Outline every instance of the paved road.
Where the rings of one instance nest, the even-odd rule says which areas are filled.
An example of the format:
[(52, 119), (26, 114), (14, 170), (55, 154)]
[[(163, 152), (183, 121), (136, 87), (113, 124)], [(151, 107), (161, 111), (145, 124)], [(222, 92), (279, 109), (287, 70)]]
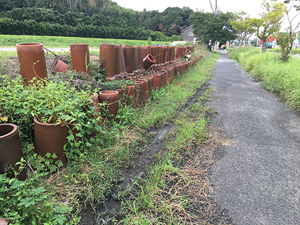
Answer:
[(215, 162), (212, 168), (212, 178), (215, 185), (214, 189), (218, 204), (229, 210), (229, 215), (238, 224), (250, 224), (285, 225), (300, 224), (300, 119), (295, 113), (290, 111), (277, 97), (264, 90), (261, 85), (249, 77), (248, 73), (239, 68), (237, 63), (227, 57), (223, 50), (221, 56), (216, 64), (212, 81), (212, 85), (215, 90), (210, 106), (220, 112), (213, 121), (212, 126), (222, 128), (233, 142), (230, 146), (224, 147), (225, 156)]

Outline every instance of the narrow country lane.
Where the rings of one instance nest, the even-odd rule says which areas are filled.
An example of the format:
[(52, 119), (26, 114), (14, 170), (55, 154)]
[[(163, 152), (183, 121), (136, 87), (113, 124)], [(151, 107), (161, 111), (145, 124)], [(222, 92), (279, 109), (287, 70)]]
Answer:
[(213, 119), (212, 127), (221, 128), (232, 142), (229, 146), (219, 149), (224, 153), (223, 157), (216, 160), (212, 167), (212, 181), (214, 185), (214, 191), (218, 205), (228, 210), (229, 215), (237, 224), (270, 225), (300, 224), (300, 117), (285, 106), (279, 98), (269, 93), (257, 82), (250, 78), (248, 73), (241, 69), (236, 62), (228, 58), (225, 51), (221, 51), (221, 56), (215, 66), (214, 74), (211, 83), (215, 91), (209, 106), (218, 111), (218, 115)]

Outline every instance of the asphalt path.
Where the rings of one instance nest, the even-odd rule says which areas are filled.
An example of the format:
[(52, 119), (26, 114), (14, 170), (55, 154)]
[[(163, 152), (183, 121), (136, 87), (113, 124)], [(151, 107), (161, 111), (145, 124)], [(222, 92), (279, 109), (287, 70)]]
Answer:
[(281, 102), (279, 98), (267, 92), (259, 83), (252, 79), (246, 71), (242, 70), (236, 62), (227, 57), (225, 51), (221, 51), (221, 56), (215, 65), (212, 81), (212, 87), (216, 90), (209, 105), (218, 111), (218, 115), (213, 119), (212, 127), (221, 128), (232, 141), (231, 145), (222, 147), (221, 151), (225, 153), (222, 157), (216, 160), (212, 167), (212, 181), (215, 185), (214, 191), (218, 205), (228, 210), (228, 215), (238, 224), (269, 225), (285, 225), (300, 224), (300, 119), (298, 115), (290, 110)]

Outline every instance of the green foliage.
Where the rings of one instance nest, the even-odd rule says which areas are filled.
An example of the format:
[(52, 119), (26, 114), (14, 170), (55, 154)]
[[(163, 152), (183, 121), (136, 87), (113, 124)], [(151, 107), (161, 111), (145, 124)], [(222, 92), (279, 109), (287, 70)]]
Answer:
[[(46, 173), (34, 173), (29, 178), (24, 181), (20, 181), (15, 178), (10, 178), (6, 177), (6, 174), (0, 174), (0, 217), (11, 219), (9, 224), (13, 225), (30, 224), (36, 225), (41, 224), (57, 224), (61, 225), (65, 224), (74, 224), (79, 220), (75, 217), (68, 223), (67, 222), (67, 215), (72, 211), (72, 207), (70, 207), (66, 204), (59, 204), (55, 203), (55, 199), (53, 193), (49, 193), (46, 187), (40, 185), (39, 179), (48, 174)], [(21, 160), (23, 161), (18, 164), (24, 164), (24, 159)], [(18, 173), (16, 170), (15, 172), (16, 176)]]
[[(14, 7), (7, 11), (3, 6), (4, 11), (0, 14), (0, 34), (30, 35), (72, 36), (80, 37), (103, 38), (128, 39), (134, 40), (147, 40), (150, 36), (153, 41), (170, 41), (172, 36), (172, 40), (176, 39), (180, 41), (181, 27), (186, 27), (190, 25), (188, 19), (189, 15), (194, 11), (187, 7), (182, 9), (177, 7), (171, 8), (167, 8), (164, 12), (160, 13), (155, 11), (151, 12), (139, 12), (127, 9), (111, 4), (107, 7), (99, 8), (92, 6), (83, 7), (94, 9), (84, 13), (76, 11), (65, 11), (65, 1), (61, 1), (57, 6), (63, 8), (57, 12), (57, 7), (53, 7), (56, 3), (52, 5), (44, 4), (43, 8), (37, 7)], [(74, 6), (74, 4), (70, 4), (69, 8)]]
[(296, 38), (296, 33), (288, 32), (281, 32), (277, 35), (276, 40), (277, 44), (280, 46), (281, 50), (281, 60), (285, 62), (288, 60), (289, 56), (290, 53), (293, 46), (293, 43)]
[(264, 12), (260, 14), (261, 18), (255, 18), (251, 21), (256, 29), (256, 34), (259, 39), (262, 40), (263, 44), (262, 48), (262, 52), (266, 52), (266, 42), (268, 37), (273, 34), (279, 31), (281, 26), (281, 20), (283, 17), (286, 10), (284, 3), (278, 2), (276, 1), (278, 0), (264, 0), (261, 4), (264, 11)]
[(236, 13), (234, 19), (229, 19), (229, 22), (232, 27), (236, 32), (236, 33), (241, 46), (241, 42), (244, 42), (244, 45), (247, 46), (248, 44), (248, 40), (252, 34), (256, 31), (254, 27), (253, 21), (252, 17), (251, 19), (248, 14), (242, 11), (243, 12)]
[(231, 25), (229, 25), (228, 20), (234, 18), (234, 14), (229, 12), (225, 13), (221, 12), (215, 17), (212, 13), (196, 12), (195, 13), (191, 15), (189, 19), (192, 24), (194, 24), (193, 27), (194, 31), (193, 32), (196, 37), (197, 37), (210, 48), (210, 51), (212, 49), (212, 45), (209, 46), (210, 41), (212, 44), (216, 41), (223, 41), (232, 40), (236, 38), (236, 36), (232, 29)]

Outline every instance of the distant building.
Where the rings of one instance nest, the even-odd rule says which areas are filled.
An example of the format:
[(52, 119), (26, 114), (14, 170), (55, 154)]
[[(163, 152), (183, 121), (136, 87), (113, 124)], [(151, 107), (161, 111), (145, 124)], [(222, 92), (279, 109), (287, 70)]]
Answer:
[(196, 39), (194, 36), (193, 31), (194, 31), (193, 26), (194, 25), (191, 25), (186, 28), (182, 30), (183, 36), (183, 41), (189, 41), (194, 43)]

